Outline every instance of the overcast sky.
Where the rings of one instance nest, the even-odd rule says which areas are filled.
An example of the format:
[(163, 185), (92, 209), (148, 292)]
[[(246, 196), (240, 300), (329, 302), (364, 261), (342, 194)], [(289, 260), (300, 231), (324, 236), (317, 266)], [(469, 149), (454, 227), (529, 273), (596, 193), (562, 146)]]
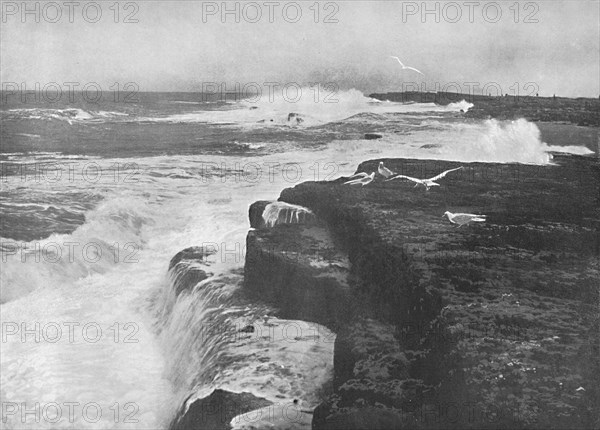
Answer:
[[(126, 2), (119, 2), (120, 9), (117, 23), (111, 1), (99, 2), (102, 15), (95, 23), (96, 11), (92, 5), (83, 13), (84, 0), (74, 7), (71, 23), (68, 8), (60, 0), (61, 16), (56, 18), (56, 6), (39, 3), (39, 24), (34, 13), (23, 16), (21, 2), (3, 2), (1, 30), (1, 82), (25, 82), (32, 87), (37, 82), (98, 82), (103, 88), (115, 83), (137, 82), (141, 91), (199, 91), (206, 82), (226, 82), (231, 89), (235, 83), (263, 82), (334, 82), (342, 88), (354, 87), (364, 92), (402, 90), (402, 83), (417, 82), (429, 91), (454, 82), (466, 93), (471, 82), (478, 82), (480, 87), (497, 82), (504, 93), (514, 94), (517, 82), (521, 94), (537, 92), (541, 95), (584, 96), (598, 97), (600, 90), (599, 2), (587, 0), (525, 2), (499, 1), (501, 17), (493, 2), (428, 2), (428, 9), (439, 7), (439, 13), (420, 14), (422, 2), (381, 1), (298, 2), (302, 16), (294, 23), (297, 8), (284, 0), (267, 7), (262, 0), (244, 9), (245, 2), (239, 3), (239, 24), (234, 13), (221, 17), (221, 2), (179, 1), (138, 1), (125, 8)], [(401, 68), (389, 55), (397, 55), (407, 64), (422, 71), (424, 76)], [(255, 4), (261, 9), (262, 16), (255, 24), (256, 10)], [(125, 16), (135, 12), (130, 18), (139, 22), (124, 23)], [(329, 14), (334, 22), (323, 22)], [(28, 2), (33, 11), (37, 2)], [(236, 4), (229, 2), (229, 8), (234, 10)], [(456, 86), (448, 86), (449, 91), (456, 91)]]

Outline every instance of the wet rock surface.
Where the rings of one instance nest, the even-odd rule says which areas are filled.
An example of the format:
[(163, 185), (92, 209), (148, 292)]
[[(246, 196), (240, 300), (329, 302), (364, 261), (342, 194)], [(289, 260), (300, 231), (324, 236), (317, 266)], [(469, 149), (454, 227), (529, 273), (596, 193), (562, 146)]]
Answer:
[(245, 284), (247, 289), (254, 297), (278, 308), (280, 317), (313, 321), (326, 326), (335, 331), (358, 304), (353, 303), (347, 279), (349, 264), (347, 256), (336, 248), (328, 229), (321, 225), (283, 224), (272, 228), (248, 232), (245, 272)]
[(250, 393), (235, 393), (220, 389), (216, 389), (209, 396), (194, 401), (186, 412), (181, 414), (182, 418), (171, 426), (172, 430), (204, 429), (219, 430), (228, 430), (232, 428), (230, 424), (233, 418), (251, 411), (271, 405), (273, 403), (266, 399), (258, 397)]
[(210, 266), (206, 259), (215, 252), (200, 246), (195, 246), (183, 250), (176, 254), (171, 260), (169, 264), (169, 271), (173, 281), (173, 286), (175, 289), (175, 296), (179, 296), (184, 291), (192, 288), (200, 282), (212, 275), (206, 269)]
[[(321, 223), (318, 237), (329, 237), (323, 244), (303, 225), (286, 225), (249, 232), (245, 287), (278, 306), (291, 317), (324, 323), (338, 334), (335, 345), (333, 394), (314, 411), (313, 428), (565, 428), (598, 426), (600, 373), (598, 332), (599, 286), (599, 167), (596, 159), (555, 154), (554, 166), (534, 166), (394, 159), (362, 162), (356, 172), (372, 173), (381, 161), (394, 172), (423, 179), (462, 165), (463, 169), (449, 174), (429, 191), (403, 180), (385, 182), (380, 176), (366, 188), (343, 185), (344, 177), (332, 182), (304, 183), (282, 192), (279, 200), (311, 209)], [(441, 216), (447, 211), (487, 215), (487, 222), (457, 227)], [(349, 265), (337, 276), (329, 276), (338, 267), (339, 256), (346, 256)], [(328, 256), (313, 268), (315, 251)], [(295, 244), (295, 258), (288, 259), (290, 242)], [(322, 278), (336, 279), (335, 285), (320, 284)]]

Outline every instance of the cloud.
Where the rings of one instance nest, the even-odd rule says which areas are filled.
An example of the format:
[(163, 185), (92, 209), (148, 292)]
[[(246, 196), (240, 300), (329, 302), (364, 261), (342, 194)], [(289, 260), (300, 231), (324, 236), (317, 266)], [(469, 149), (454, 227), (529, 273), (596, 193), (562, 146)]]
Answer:
[[(6, 82), (97, 81), (109, 86), (116, 79), (122, 83), (132, 81), (139, 83), (141, 90), (186, 91), (201, 87), (201, 82), (285, 82), (335, 81), (341, 88), (353, 87), (365, 91), (398, 89), (403, 83), (419, 80), (428, 89), (434, 89), (436, 83), (459, 82), (498, 82), (506, 92), (515, 83), (538, 82), (542, 94), (558, 93), (571, 96), (596, 96), (600, 90), (597, 77), (600, 72), (598, 14), (598, 2), (540, 2), (536, 17), (539, 23), (522, 23), (528, 11), (522, 9), (517, 23), (509, 4), (502, 3), (502, 20), (490, 24), (477, 9), (470, 24), (466, 9), (459, 23), (435, 22), (435, 15), (403, 15), (402, 5), (410, 2), (370, 2), (338, 2), (325, 11), (325, 3), (316, 3), (319, 7), (317, 16), (313, 3), (300, 2), (302, 18), (294, 24), (282, 11), (289, 2), (280, 2), (269, 22), (267, 9), (262, 6), (262, 19), (254, 24), (240, 14), (240, 23), (235, 22), (235, 14), (226, 15), (225, 23), (218, 14), (203, 17), (203, 2), (139, 2), (138, 23), (114, 22), (113, 12), (103, 3), (103, 19), (93, 25), (75, 13), (73, 24), (64, 19), (57, 23), (21, 21), (20, 17), (7, 16), (1, 30), (2, 80)], [(388, 55), (399, 55), (406, 63), (424, 71), (425, 78), (400, 70)], [(338, 23), (323, 23), (328, 14)], [(118, 20), (123, 21), (127, 11), (122, 10)], [(234, 2), (227, 2), (229, 10), (235, 10)]]

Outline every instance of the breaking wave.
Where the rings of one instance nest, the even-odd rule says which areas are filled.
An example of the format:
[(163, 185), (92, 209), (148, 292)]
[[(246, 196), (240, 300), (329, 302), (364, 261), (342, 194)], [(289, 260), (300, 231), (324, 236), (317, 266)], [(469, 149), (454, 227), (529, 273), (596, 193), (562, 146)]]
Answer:
[(2, 112), (2, 120), (26, 119), (49, 120), (59, 120), (67, 122), (70, 124), (82, 122), (102, 122), (107, 119), (123, 117), (128, 117), (127, 113), (108, 111), (88, 111), (78, 108), (55, 109), (47, 108), (21, 108), (17, 109), (12, 109)]
[(23, 242), (0, 238), (0, 249), (3, 259), (3, 268), (0, 278), (3, 287), (0, 291), (0, 303), (6, 303), (29, 293), (34, 289), (47, 286), (52, 288), (71, 280), (97, 273), (104, 273), (118, 263), (126, 259), (130, 262), (136, 261), (136, 256), (144, 242), (142, 232), (144, 225), (151, 221), (140, 213), (145, 205), (143, 201), (134, 202), (132, 198), (116, 198), (102, 203), (86, 215), (86, 222), (70, 234), (55, 234), (43, 240), (28, 242)]
[[(0, 113), (5, 120), (25, 119), (65, 121), (69, 124), (102, 123), (108, 121), (154, 123), (198, 123), (252, 127), (309, 127), (343, 120), (359, 114), (415, 114), (461, 112), (467, 112), (473, 104), (463, 101), (443, 106), (432, 103), (402, 103), (382, 101), (364, 96), (360, 91), (354, 90), (331, 92), (320, 89), (304, 87), (286, 92), (274, 90), (271, 94), (265, 92), (260, 96), (234, 101), (212, 102), (178, 101), (169, 102), (175, 105), (188, 106), (187, 111), (161, 116), (135, 116), (128, 113), (106, 110), (86, 110), (79, 108), (54, 109), (50, 108), (28, 108), (10, 109)], [(207, 104), (212, 104), (220, 107), (208, 110), (201, 108)]]
[(284, 202), (278, 201), (268, 204), (265, 208), (262, 215), (264, 221), (267, 226), (272, 227), (278, 224), (287, 224), (298, 223), (314, 216), (313, 212), (306, 208), (298, 205), (291, 204)]
[(594, 153), (583, 146), (551, 146), (542, 141), (540, 130), (535, 124), (524, 119), (509, 121), (501, 121), (493, 119), (469, 123), (457, 122), (423, 121), (418, 133), (411, 134), (409, 140), (405, 135), (396, 133), (385, 133), (383, 138), (375, 141), (356, 140), (334, 141), (328, 146), (339, 151), (362, 151), (366, 157), (372, 158), (378, 154), (388, 157), (428, 159), (438, 159), (468, 162), (485, 162), (518, 163), (545, 165), (552, 164), (552, 152), (566, 152), (581, 155)]
[(369, 113), (377, 115), (390, 114), (442, 112), (465, 112), (474, 105), (465, 101), (442, 106), (431, 103), (407, 103), (385, 102), (364, 96), (360, 91), (352, 90), (331, 93), (318, 91), (314, 88), (300, 88), (295, 94), (285, 95), (281, 92), (275, 91), (270, 95), (265, 93), (259, 98), (241, 100), (231, 104), (224, 109), (214, 110), (204, 110), (152, 118), (140, 118), (139, 121), (150, 122), (185, 123), (200, 123), (241, 126), (275, 126), (298, 127), (314, 126), (339, 121), (363, 113)]

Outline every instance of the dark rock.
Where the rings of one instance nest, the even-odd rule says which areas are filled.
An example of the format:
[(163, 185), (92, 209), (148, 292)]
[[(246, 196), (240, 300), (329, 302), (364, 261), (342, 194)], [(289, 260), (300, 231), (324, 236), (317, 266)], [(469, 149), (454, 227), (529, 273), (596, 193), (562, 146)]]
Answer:
[(409, 361), (403, 353), (399, 341), (395, 336), (396, 328), (389, 324), (382, 323), (372, 319), (360, 319), (342, 328), (337, 335), (334, 352), (334, 389), (339, 389), (344, 382), (353, 379), (361, 379), (373, 381), (380, 383), (387, 382), (393, 379), (408, 379), (408, 369)]
[(364, 138), (368, 140), (372, 140), (379, 139), (383, 137), (383, 135), (379, 133), (365, 133)]
[(231, 429), (230, 422), (236, 416), (265, 407), (272, 405), (273, 403), (266, 399), (255, 396), (250, 393), (234, 393), (216, 388), (209, 396), (196, 400), (188, 406), (186, 402), (177, 417), (171, 425), (169, 430), (197, 430), (201, 429), (220, 430), (227, 430)]
[(239, 330), (238, 331), (238, 332), (245, 333), (254, 333), (255, 329), (254, 326), (250, 325), (249, 325)]
[(372, 94), (368, 96), (376, 99), (403, 102), (435, 103), (441, 105), (446, 105), (464, 100), (475, 104), (464, 115), (469, 118), (489, 119), (487, 118), (508, 119), (525, 118), (530, 121), (567, 122), (584, 126), (598, 127), (600, 123), (600, 100), (596, 98), (562, 98), (519, 96), (502, 97), (468, 94), (463, 94), (448, 92), (396, 92), (384, 94)]
[(288, 119), (287, 117), (288, 122), (294, 119), (295, 119), (297, 124), (304, 122), (304, 119), (297, 113), (291, 113), (289, 114), (288, 115)]
[(432, 149), (441, 147), (441, 145), (437, 144), (425, 144), (419, 147), (422, 149)]
[(410, 416), (410, 412), (402, 409), (415, 400), (417, 390), (424, 391), (425, 387), (422, 381), (411, 380), (409, 373), (410, 361), (402, 351), (400, 342), (395, 336), (396, 327), (369, 319), (360, 319), (341, 329), (336, 338), (334, 354), (334, 388), (337, 393), (315, 411), (313, 424), (313, 428), (381, 428), (372, 424), (379, 421), (384, 428), (398, 428), (401, 422), (400, 418)]
[(269, 201), (257, 201), (250, 206), (249, 211), (249, 215), (250, 227), (257, 229), (265, 227), (264, 221), (262, 215), (266, 206), (273, 202)]
[(296, 224), (282, 224), (269, 229), (249, 231), (247, 238), (245, 276), (245, 286), (248, 292), (258, 299), (277, 306), (280, 310), (280, 317), (288, 319), (298, 319), (316, 322), (325, 325), (335, 331), (339, 322), (351, 316), (354, 305), (350, 296), (346, 279), (348, 272), (348, 264), (347, 257), (336, 249), (328, 230), (321, 226)]
[[(330, 403), (325, 403), (318, 406), (314, 412), (312, 426), (313, 430), (354, 430), (377, 429), (395, 430), (396, 429), (414, 429), (418, 428), (415, 421), (407, 419), (401, 412), (372, 406), (362, 407), (339, 408), (335, 407)], [(330, 412), (333, 408), (334, 412)]]
[(309, 225), (314, 224), (315, 218), (313, 214), (308, 211), (298, 210), (286, 203), (281, 202), (257, 201), (250, 206), (249, 211), (249, 216), (251, 227), (256, 229), (269, 228), (274, 226), (266, 226), (263, 214), (267, 206), (272, 205), (281, 205), (275, 225), (295, 223)]
[[(376, 181), (361, 189), (341, 186), (341, 181), (304, 183), (282, 192), (280, 200), (309, 208), (324, 225), (331, 244), (324, 248), (329, 252), (346, 253), (351, 264), (345, 287), (316, 288), (321, 272), (312, 270), (309, 258), (298, 258), (315, 240), (302, 234), (308, 227), (291, 225), (249, 234), (246, 267), (246, 287), (262, 293), (291, 316), (322, 322), (324, 317), (339, 336), (335, 346), (335, 394), (314, 411), (314, 428), (465, 428), (521, 428), (592, 427), (597, 424), (600, 377), (598, 361), (599, 249), (600, 210), (598, 199), (600, 168), (593, 158), (555, 154), (554, 166), (526, 166), (514, 164), (462, 163), (465, 168), (441, 180), (441, 187), (427, 191), (412, 188), (412, 184)], [(394, 172), (419, 177), (429, 177), (459, 165), (444, 160), (371, 160), (360, 165), (357, 171), (372, 172), (381, 161)], [(447, 210), (487, 214), (487, 223), (456, 228), (441, 216)], [(471, 412), (455, 417), (444, 415), (444, 405), (469, 405)], [(361, 306), (336, 306), (341, 296)], [(281, 248), (292, 243), (296, 245), (296, 253)], [(325, 289), (336, 294), (323, 295)]]

